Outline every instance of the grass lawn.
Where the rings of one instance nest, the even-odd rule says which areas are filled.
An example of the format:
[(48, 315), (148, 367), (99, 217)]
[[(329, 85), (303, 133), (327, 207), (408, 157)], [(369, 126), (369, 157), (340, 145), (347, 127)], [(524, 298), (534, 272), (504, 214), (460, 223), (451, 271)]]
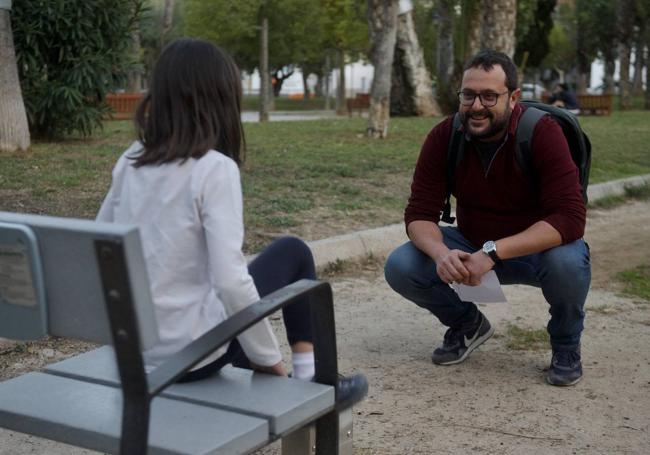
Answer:
[(624, 293), (629, 296), (636, 297), (650, 301), (650, 265), (642, 265), (632, 269), (621, 272), (617, 276), (618, 280), (624, 284)]
[[(440, 119), (404, 118), (391, 119), (389, 139), (378, 141), (364, 138), (366, 120), (359, 118), (341, 118), (332, 120), (245, 124), (248, 144), (247, 158), (242, 172), (245, 197), (245, 215), (247, 228), (246, 249), (253, 252), (273, 237), (285, 233), (293, 233), (308, 239), (318, 239), (359, 229), (379, 226), (400, 221), (408, 194), (413, 168), (425, 135)], [(110, 171), (117, 158), (132, 140), (131, 122), (108, 122), (104, 131), (89, 139), (70, 139), (60, 142), (34, 143), (29, 153), (0, 154), (0, 210), (93, 218), (110, 183)], [(593, 144), (592, 183), (646, 173), (650, 173), (650, 152), (646, 151), (650, 138), (650, 112), (635, 111), (622, 113), (617, 111), (610, 117), (583, 117), (581, 121)]]

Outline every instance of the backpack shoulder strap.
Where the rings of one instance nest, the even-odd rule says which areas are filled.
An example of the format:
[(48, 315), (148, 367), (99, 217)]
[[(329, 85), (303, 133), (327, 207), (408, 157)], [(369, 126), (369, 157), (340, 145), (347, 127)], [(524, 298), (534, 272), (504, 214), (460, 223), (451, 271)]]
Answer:
[(532, 167), (532, 139), (535, 127), (538, 121), (547, 114), (543, 110), (533, 107), (528, 107), (522, 114), (517, 125), (515, 155), (517, 162), (525, 174), (530, 175), (534, 175)]
[(463, 133), (460, 129), (461, 123), (459, 113), (455, 113), (453, 120), (451, 133), (448, 146), (446, 165), (446, 194), (445, 201), (441, 215), (441, 221), (451, 224), (455, 222), (455, 217), (451, 217), (451, 205), (450, 200), (453, 187), (456, 168), (464, 156), (465, 148), (465, 142)]

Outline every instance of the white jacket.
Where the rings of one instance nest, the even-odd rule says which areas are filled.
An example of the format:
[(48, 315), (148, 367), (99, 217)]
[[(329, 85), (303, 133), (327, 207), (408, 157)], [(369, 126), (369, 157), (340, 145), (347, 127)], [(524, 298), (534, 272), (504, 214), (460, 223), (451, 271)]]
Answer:
[[(169, 356), (236, 312), (259, 300), (259, 295), (248, 272), (246, 260), (241, 250), (244, 236), (242, 195), (239, 170), (236, 162), (213, 149), (199, 159), (135, 168), (128, 156), (137, 155), (143, 146), (136, 141), (119, 159), (113, 170), (111, 187), (97, 215), (97, 220), (126, 224), (134, 224), (139, 226), (159, 331), (160, 343), (145, 352), (147, 367), (155, 367)], [(251, 362), (265, 366), (273, 365), (281, 361), (278, 343), (266, 319), (249, 329), (237, 338)], [(226, 352), (226, 345), (199, 364), (197, 368), (214, 360)]]

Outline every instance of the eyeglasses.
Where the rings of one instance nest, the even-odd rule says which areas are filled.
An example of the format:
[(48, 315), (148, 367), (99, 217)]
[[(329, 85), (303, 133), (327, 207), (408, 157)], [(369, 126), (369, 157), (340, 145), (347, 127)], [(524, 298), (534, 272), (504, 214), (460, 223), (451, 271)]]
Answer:
[(496, 105), (499, 97), (504, 94), (509, 93), (509, 91), (501, 92), (503, 93), (487, 92), (479, 93), (471, 91), (458, 91), (458, 95), (460, 103), (465, 106), (470, 106), (474, 104), (476, 97), (479, 97), (480, 103), (485, 107), (492, 107)]

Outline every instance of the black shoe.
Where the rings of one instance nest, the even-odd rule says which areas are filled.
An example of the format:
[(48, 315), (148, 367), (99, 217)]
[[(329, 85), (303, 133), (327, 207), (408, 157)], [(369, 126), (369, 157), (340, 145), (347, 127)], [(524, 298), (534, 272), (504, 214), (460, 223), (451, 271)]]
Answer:
[(547, 382), (552, 385), (559, 386), (570, 386), (575, 384), (581, 380), (583, 374), (581, 361), (580, 346), (572, 349), (553, 349), (553, 354), (551, 364), (546, 377)]
[(367, 395), (368, 389), (368, 382), (364, 374), (356, 374), (351, 376), (343, 376), (338, 379), (336, 402), (336, 408), (340, 410), (348, 408), (360, 401)]
[(449, 328), (445, 334), (442, 346), (435, 349), (432, 355), (432, 362), (439, 365), (450, 365), (463, 362), (471, 352), (487, 340), (493, 335), (494, 331), (486, 317), (480, 312), (478, 312), (478, 320), (474, 326), (468, 329), (461, 329)]

